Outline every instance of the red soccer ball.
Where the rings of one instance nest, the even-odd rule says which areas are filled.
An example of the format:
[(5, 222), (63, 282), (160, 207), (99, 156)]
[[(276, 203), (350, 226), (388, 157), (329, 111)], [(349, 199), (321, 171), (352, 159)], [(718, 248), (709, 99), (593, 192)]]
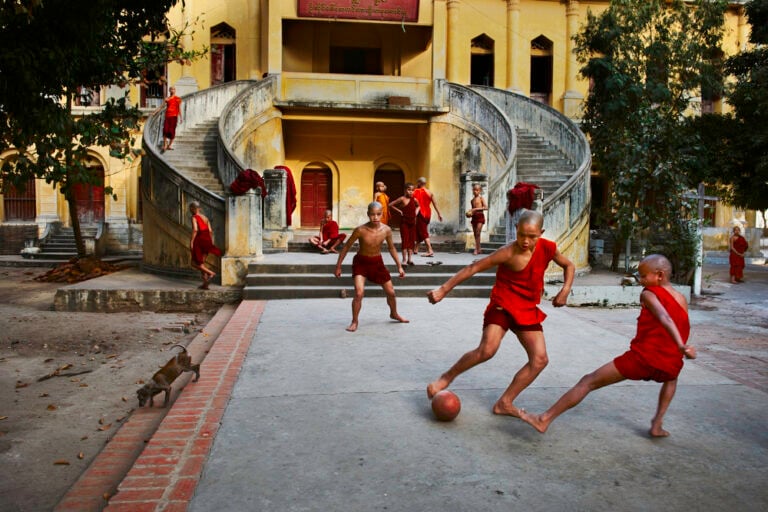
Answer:
[(437, 393), (433, 398), (431, 404), (433, 412), (437, 420), (442, 421), (451, 421), (457, 417), (461, 408), (461, 403), (459, 397), (449, 390), (444, 390)]

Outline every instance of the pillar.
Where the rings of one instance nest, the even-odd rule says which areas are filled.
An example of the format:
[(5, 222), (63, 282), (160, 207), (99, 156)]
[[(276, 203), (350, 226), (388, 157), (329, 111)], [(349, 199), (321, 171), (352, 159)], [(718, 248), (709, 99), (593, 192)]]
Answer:
[[(198, 83), (192, 74), (191, 63), (189, 64), (182, 64), (182, 76), (175, 84), (177, 95), (182, 96), (193, 93), (199, 90)], [(186, 0), (182, 10), (184, 33), (182, 40), (182, 46), (185, 51), (193, 51), (193, 41), (191, 31), (191, 19), (190, 12), (192, 12), (194, 0)]]
[(520, 70), (519, 47), (521, 38), (520, 31), (520, 0), (507, 0), (507, 64), (507, 74), (506, 81), (508, 90), (522, 95), (522, 90), (520, 82)]
[(263, 175), (268, 194), (264, 200), (264, 238), (270, 249), (287, 250), (288, 244), (293, 238), (293, 230), (287, 224), (287, 209), (286, 205), (287, 187), (287, 178), (286, 171), (282, 169), (265, 169)]
[(226, 226), (225, 253), (221, 260), (221, 277), (223, 286), (244, 286), (249, 264), (263, 257), (262, 242), (262, 210), (261, 189), (255, 189), (238, 196), (228, 196), (226, 206)]
[(568, 117), (572, 119), (577, 119), (581, 117), (581, 105), (584, 97), (577, 89), (578, 61), (574, 52), (575, 44), (572, 38), (578, 33), (579, 11), (579, 2), (576, 0), (568, 0), (566, 7), (566, 24), (567, 28), (566, 47), (566, 59), (565, 90), (563, 98), (563, 113)]
[(461, 57), (460, 38), (460, 23), (459, 0), (447, 0), (447, 78), (449, 82), (461, 83), (460, 69), (459, 62)]

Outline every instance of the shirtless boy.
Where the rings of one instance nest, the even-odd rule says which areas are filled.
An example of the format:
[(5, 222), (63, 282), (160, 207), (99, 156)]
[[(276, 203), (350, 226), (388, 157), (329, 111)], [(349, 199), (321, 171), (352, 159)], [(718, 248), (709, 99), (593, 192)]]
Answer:
[(481, 235), (483, 226), (486, 221), (484, 212), (488, 209), (488, 207), (484, 197), (482, 197), (482, 187), (478, 183), (472, 186), (473, 196), (470, 203), (471, 207), (468, 213), (471, 213), (471, 221), (475, 242), (474, 254), (478, 255), (482, 253), (481, 248)]
[(517, 225), (517, 239), (491, 254), (468, 265), (437, 289), (428, 292), (428, 298), (433, 305), (444, 298), (454, 287), (479, 272), (497, 266), (496, 282), (491, 293), (490, 302), (485, 311), (482, 338), (477, 348), (465, 354), (447, 371), (427, 386), (427, 395), (431, 398), (438, 392), (448, 387), (456, 377), (475, 366), (492, 358), (496, 353), (507, 330), (512, 330), (528, 355), (528, 362), (517, 372), (509, 386), (494, 405), (492, 413), (518, 417), (521, 411), (513, 404), (516, 397), (533, 382), (548, 363), (544, 336), (541, 323), (546, 316), (538, 307), (544, 287), (544, 274), (550, 261), (554, 261), (564, 271), (564, 285), (552, 301), (555, 307), (565, 306), (574, 279), (575, 265), (558, 251), (554, 242), (541, 238), (543, 231), (543, 217), (539, 212), (526, 210), (521, 216)]
[(339, 255), (335, 271), (336, 278), (341, 277), (341, 268), (344, 258), (355, 241), (359, 240), (359, 249), (353, 260), (353, 274), (355, 293), (352, 303), (352, 323), (345, 329), (350, 332), (357, 331), (358, 325), (359, 313), (361, 309), (366, 279), (382, 286), (385, 293), (390, 310), (390, 318), (402, 323), (410, 322), (399, 315), (397, 311), (395, 291), (390, 274), (384, 265), (381, 253), (381, 245), (385, 240), (390, 253), (396, 264), (400, 278), (405, 278), (405, 273), (398, 256), (393, 240), (391, 228), (381, 222), (382, 208), (380, 203), (373, 202), (368, 205), (367, 214), (370, 221), (357, 227), (343, 247)]
[(578, 404), (592, 391), (627, 379), (636, 380), (652, 380), (662, 383), (656, 413), (652, 420), (649, 434), (653, 437), (666, 437), (670, 433), (662, 428), (663, 418), (676, 391), (677, 379), (683, 365), (683, 356), (692, 359), (696, 357), (695, 347), (686, 345), (690, 330), (686, 298), (671, 286), (669, 279), (672, 269), (667, 257), (655, 254), (642, 259), (638, 271), (640, 283), (645, 287), (640, 296), (642, 308), (638, 318), (637, 333), (630, 345), (630, 350), (582, 378), (577, 384), (563, 395), (552, 407), (542, 414), (534, 415), (522, 410), (520, 417), (543, 434), (556, 417)]

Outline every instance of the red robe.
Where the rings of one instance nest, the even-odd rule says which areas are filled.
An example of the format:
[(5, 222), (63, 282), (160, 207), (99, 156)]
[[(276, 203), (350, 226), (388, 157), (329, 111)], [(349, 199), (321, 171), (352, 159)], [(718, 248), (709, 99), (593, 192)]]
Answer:
[(198, 230), (192, 245), (191, 256), (192, 261), (197, 265), (203, 265), (208, 254), (212, 253), (218, 256), (222, 256), (222, 251), (214, 245), (208, 225), (202, 216), (197, 214), (192, 217), (197, 224)]
[[(668, 377), (660, 381), (676, 378), (683, 366), (683, 355), (680, 351), (675, 341), (658, 319), (654, 317), (648, 309), (643, 306), (638, 320), (636, 336), (630, 343), (630, 352), (634, 352), (647, 365)], [(672, 294), (661, 286), (645, 287), (642, 291), (649, 291), (656, 296), (675, 324), (684, 343), (687, 342), (690, 332), (690, 327), (688, 313), (677, 301)]]
[(529, 262), (523, 270), (515, 272), (505, 265), (499, 265), (497, 269), (496, 282), (492, 290), (490, 300), (492, 305), (500, 306), (512, 317), (516, 324), (523, 326), (539, 324), (546, 318), (546, 314), (541, 311), (537, 306), (540, 302), (544, 287), (544, 275), (549, 264), (553, 259), (557, 251), (556, 243), (540, 237)]
[(330, 242), (335, 242), (339, 237), (342, 241), (346, 238), (346, 234), (339, 234), (338, 224), (332, 220), (325, 223), (322, 228), (322, 235), (323, 243)]
[(747, 241), (742, 235), (737, 235), (732, 242), (732, 249), (729, 255), (730, 275), (738, 279), (743, 279), (743, 270), (745, 266), (745, 258), (735, 253), (734, 251), (744, 254), (749, 246)]
[(416, 241), (416, 212), (417, 202), (412, 197), (408, 204), (401, 207), (402, 214), (402, 218), (400, 226), (401, 240), (402, 249), (414, 249)]

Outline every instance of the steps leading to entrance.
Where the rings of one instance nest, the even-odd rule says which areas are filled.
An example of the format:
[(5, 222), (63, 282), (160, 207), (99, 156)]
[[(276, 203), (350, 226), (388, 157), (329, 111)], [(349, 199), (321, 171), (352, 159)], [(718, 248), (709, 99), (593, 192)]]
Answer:
[(173, 150), (164, 152), (163, 156), (166, 161), (191, 181), (210, 191), (219, 195), (225, 195), (225, 188), (218, 178), (217, 165), (217, 141), (218, 117), (198, 124), (179, 132), (172, 146)]
[[(333, 275), (335, 263), (323, 264), (250, 264), (243, 293), (243, 299), (250, 300), (353, 297), (354, 287), (351, 275), (352, 264), (342, 265), (342, 278), (337, 278)], [(415, 266), (406, 267), (406, 278), (401, 280), (397, 276), (394, 265), (388, 265), (398, 297), (425, 297), (427, 292), (439, 286), (464, 266), (447, 264), (431, 266), (424, 263)], [(463, 283), (451, 292), (452, 297), (479, 298), (488, 298), (495, 279), (495, 272), (478, 274)], [(384, 293), (380, 286), (372, 283), (366, 283), (365, 296), (376, 297), (383, 297)]]
[[(74, 231), (70, 226), (66, 228), (61, 228), (54, 234), (48, 237), (40, 246), (41, 252), (34, 256), (39, 259), (67, 260), (73, 257), (77, 256), (77, 252)], [(84, 238), (95, 238), (97, 231), (97, 227), (81, 227), (81, 233)]]
[(526, 130), (518, 129), (517, 134), (518, 147), (517, 154), (517, 181), (535, 184), (542, 188), (546, 197), (555, 193), (574, 173), (576, 167), (569, 161), (551, 144), (542, 137)]

